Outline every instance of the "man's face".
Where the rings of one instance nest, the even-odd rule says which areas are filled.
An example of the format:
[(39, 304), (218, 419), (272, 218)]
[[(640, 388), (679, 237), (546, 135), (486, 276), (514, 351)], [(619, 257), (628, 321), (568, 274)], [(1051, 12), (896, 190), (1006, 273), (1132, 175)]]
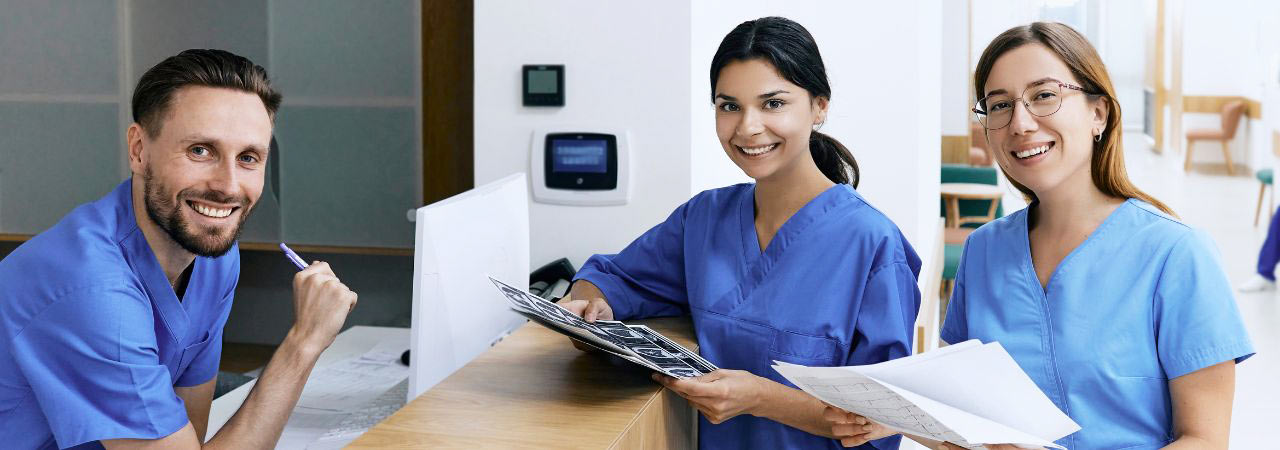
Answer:
[(226, 253), (238, 237), (244, 222), (261, 195), (273, 123), (259, 97), (251, 93), (229, 89), (188, 86), (175, 92), (165, 116), (161, 118), (161, 131), (153, 138), (142, 132), (142, 150), (136, 159), (131, 157), (132, 171), (143, 178), (145, 210), (150, 219), (186, 251), (201, 256), (215, 257)]

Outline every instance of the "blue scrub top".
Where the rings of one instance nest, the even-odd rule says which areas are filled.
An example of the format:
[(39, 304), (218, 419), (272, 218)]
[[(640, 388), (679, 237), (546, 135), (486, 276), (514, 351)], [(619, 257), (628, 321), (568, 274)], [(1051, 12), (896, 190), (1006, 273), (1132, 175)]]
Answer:
[[(743, 370), (794, 387), (771, 368), (774, 360), (813, 366), (836, 366), (871, 364), (909, 355), (920, 296), (916, 283), (921, 261), (895, 225), (846, 184), (834, 186), (807, 203), (782, 226), (762, 254), (754, 227), (754, 184), (742, 184), (703, 192), (675, 210), (666, 221), (648, 231), (616, 255), (596, 255), (589, 259), (574, 279), (586, 279), (602, 289), (618, 320), (691, 314), (701, 354), (721, 368)], [(715, 426), (700, 416), (699, 441), (700, 448), (840, 448), (839, 442), (754, 416), (742, 415)], [(897, 449), (900, 438), (896, 436), (872, 442), (862, 448)]]
[(1254, 353), (1228, 282), (1208, 237), (1139, 200), (1130, 199), (1115, 210), (1092, 234), (1060, 263), (1043, 290), (1031, 261), (1026, 209), (978, 228), (966, 242), (941, 337), (952, 344), (969, 339), (1000, 342), (1040, 389), (1083, 429), (1056, 442), (1068, 448), (1155, 449), (1174, 439), (1169, 380), (1227, 360), (1243, 361)]
[(5, 448), (101, 448), (98, 440), (118, 438), (154, 439), (167, 436), (189, 423), (184, 406), (173, 388), (200, 385), (215, 378), (221, 352), (222, 330), (228, 317), (239, 272), (239, 255), (236, 247), (220, 258), (196, 257), (184, 297), (180, 302), (136, 223), (133, 212), (130, 180), (126, 180), (104, 198), (77, 208), (50, 229), (32, 238), (0, 262), (0, 400), (0, 441)]

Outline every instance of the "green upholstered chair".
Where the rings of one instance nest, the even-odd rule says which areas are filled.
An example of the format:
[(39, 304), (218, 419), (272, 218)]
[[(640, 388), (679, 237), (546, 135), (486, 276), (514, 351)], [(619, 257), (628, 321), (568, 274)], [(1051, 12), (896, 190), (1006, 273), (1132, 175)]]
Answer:
[[(995, 168), (988, 166), (973, 166), (961, 164), (941, 164), (941, 183), (971, 183), (997, 185), (998, 176)], [(990, 204), (988, 200), (959, 200), (959, 216), (981, 216), (987, 214)], [(940, 210), (942, 216), (946, 217), (946, 202), (940, 199)], [(996, 218), (1003, 217), (1003, 211), (1002, 206), (997, 206)], [(981, 224), (965, 224), (970, 228), (976, 228)]]
[[(1260, 181), (1260, 189), (1255, 216), (1255, 226), (1257, 226), (1259, 221), (1263, 197), (1265, 196), (1267, 189), (1273, 186), (1273, 169), (1267, 168), (1256, 172), (1255, 177)], [(1272, 196), (1268, 198), (1268, 203), (1269, 219), (1274, 212), (1274, 191)]]
[[(944, 231), (944, 258), (943, 277), (944, 301), (949, 298), (963, 250), (964, 241), (972, 230), (981, 225), (980, 223), (967, 223), (958, 228), (949, 228)], [(997, 185), (998, 176), (994, 167), (988, 166), (972, 166), (960, 164), (941, 164), (941, 183), (971, 183)], [(989, 213), (992, 200), (958, 200), (959, 216), (984, 216)], [(947, 211), (946, 201), (941, 201), (941, 215), (945, 218)], [(1003, 217), (1003, 206), (997, 205), (995, 217)]]

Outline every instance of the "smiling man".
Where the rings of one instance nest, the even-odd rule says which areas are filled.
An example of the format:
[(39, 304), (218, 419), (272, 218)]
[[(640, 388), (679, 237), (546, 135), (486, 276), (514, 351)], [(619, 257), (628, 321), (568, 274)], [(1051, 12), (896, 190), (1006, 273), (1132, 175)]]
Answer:
[(266, 448), (273, 447), (319, 354), (331, 344), (357, 298), (323, 262), (314, 263), (293, 277), (295, 322), (241, 409), (207, 445), (204, 440), (221, 351), (222, 331), (230, 310), (240, 268), (236, 238), (261, 194), (274, 116), (281, 100), (263, 68), (242, 57), (220, 50), (187, 50), (160, 63), (143, 74), (132, 99), (133, 121), (126, 134), (131, 177), (101, 199), (77, 208), (51, 228), (22, 245), (0, 263), (0, 446), (7, 448), (215, 448)]

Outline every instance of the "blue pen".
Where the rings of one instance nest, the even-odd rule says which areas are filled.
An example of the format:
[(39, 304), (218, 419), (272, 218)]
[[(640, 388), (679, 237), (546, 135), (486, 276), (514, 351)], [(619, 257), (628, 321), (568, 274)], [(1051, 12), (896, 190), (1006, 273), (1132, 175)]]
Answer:
[(297, 267), (299, 271), (304, 270), (308, 265), (293, 251), (283, 243), (280, 243), (279, 247), (282, 249), (288, 259)]

